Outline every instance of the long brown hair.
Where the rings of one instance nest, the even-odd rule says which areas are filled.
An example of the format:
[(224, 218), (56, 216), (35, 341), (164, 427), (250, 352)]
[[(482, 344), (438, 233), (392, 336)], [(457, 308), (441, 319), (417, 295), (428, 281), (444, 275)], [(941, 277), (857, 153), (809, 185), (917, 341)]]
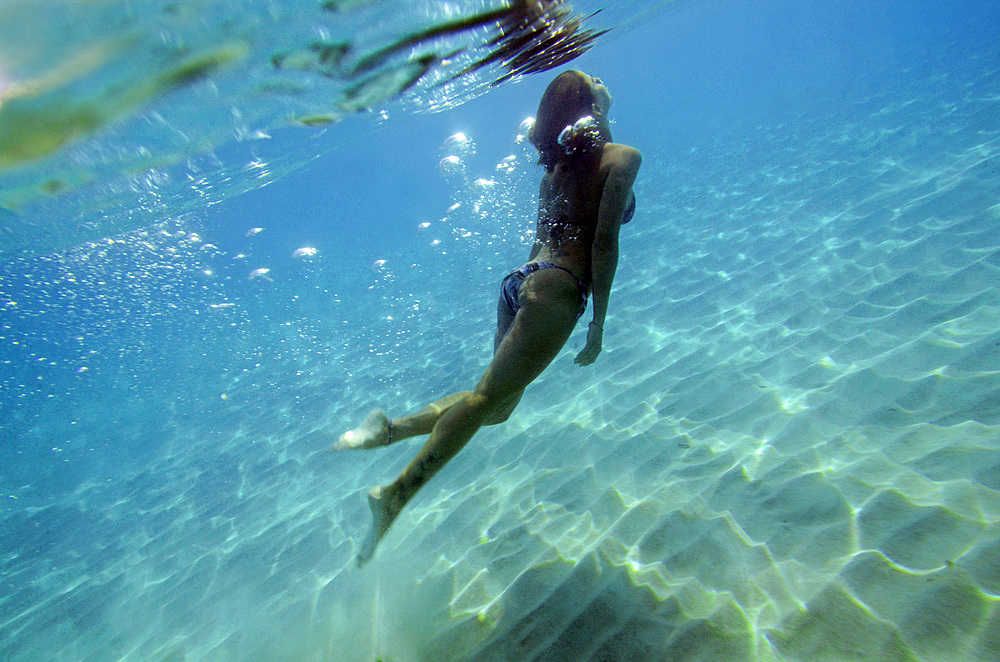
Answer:
[(567, 125), (572, 125), (580, 118), (591, 114), (595, 100), (592, 89), (582, 72), (571, 70), (562, 73), (553, 80), (546, 89), (540, 102), (530, 140), (539, 152), (539, 164), (545, 166), (551, 173), (558, 161), (566, 156), (563, 148), (558, 142), (559, 135)]

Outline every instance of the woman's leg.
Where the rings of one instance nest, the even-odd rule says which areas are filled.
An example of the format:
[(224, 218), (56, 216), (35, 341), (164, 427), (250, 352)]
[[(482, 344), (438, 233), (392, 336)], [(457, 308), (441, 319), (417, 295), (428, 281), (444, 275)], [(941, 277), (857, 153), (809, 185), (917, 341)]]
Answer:
[(352, 449), (369, 449), (388, 445), (415, 436), (430, 433), (438, 419), (451, 406), (469, 393), (469, 391), (447, 395), (416, 413), (399, 419), (390, 419), (382, 409), (373, 409), (361, 425), (341, 435), (338, 440), (332, 445), (330, 450), (337, 451)]
[(579, 289), (573, 278), (558, 269), (548, 269), (534, 273), (525, 280), (520, 293), (521, 307), (508, 334), (499, 345), (491, 363), (474, 391), (460, 394), (441, 414), (433, 426), (429, 440), (392, 484), (372, 490), (368, 497), (373, 519), (373, 529), (358, 555), (358, 562), (362, 563), (370, 557), (379, 541), (403, 507), (429, 479), (461, 449), (481, 426), (509, 414), (512, 400), (515, 405), (525, 387), (537, 377), (559, 352), (574, 328), (579, 307)]
[[(368, 449), (384, 446), (416, 436), (430, 434), (435, 424), (450, 407), (472, 393), (470, 390), (445, 396), (417, 413), (397, 419), (390, 419), (382, 409), (374, 409), (360, 426), (341, 435), (329, 450), (336, 451), (351, 449)], [(494, 341), (494, 355), (514, 322), (515, 314), (507, 302), (505, 294), (502, 290), (497, 303), (497, 324)], [(514, 396), (489, 419), (484, 424), (491, 425), (505, 422), (520, 400), (521, 392)]]
[[(390, 420), (383, 410), (379, 409), (372, 410), (360, 426), (341, 435), (338, 440), (331, 446), (330, 450), (337, 451), (352, 449), (369, 449), (384, 446), (416, 436), (430, 434), (437, 421), (455, 404), (474, 392), (466, 391), (445, 396), (417, 413), (401, 418)], [(505, 422), (520, 400), (521, 393), (517, 393), (483, 424), (493, 425)]]
[[(392, 443), (415, 436), (430, 434), (438, 421), (450, 408), (473, 393), (473, 391), (465, 391), (446, 396), (418, 412), (409, 416), (392, 420)], [(522, 393), (516, 393), (503, 407), (499, 408), (495, 415), (488, 418), (483, 424), (487, 425), (493, 425), (505, 422), (519, 401)]]

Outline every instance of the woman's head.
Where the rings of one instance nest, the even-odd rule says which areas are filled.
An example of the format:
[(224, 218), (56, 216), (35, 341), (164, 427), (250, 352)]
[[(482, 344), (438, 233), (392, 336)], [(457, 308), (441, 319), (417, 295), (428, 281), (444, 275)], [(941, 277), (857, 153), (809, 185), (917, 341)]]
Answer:
[(611, 95), (600, 80), (578, 71), (565, 71), (550, 83), (542, 97), (531, 134), (531, 141), (540, 153), (540, 163), (550, 169), (554, 167), (556, 162), (565, 151), (559, 140), (560, 135), (567, 126), (571, 127), (581, 119), (589, 116), (594, 118), (597, 130), (604, 141), (611, 140), (607, 116), (611, 103)]

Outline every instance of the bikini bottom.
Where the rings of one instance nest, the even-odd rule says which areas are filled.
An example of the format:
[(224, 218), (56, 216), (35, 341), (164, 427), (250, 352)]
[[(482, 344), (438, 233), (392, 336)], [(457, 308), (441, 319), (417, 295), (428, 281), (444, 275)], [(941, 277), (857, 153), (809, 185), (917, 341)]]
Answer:
[(575, 319), (580, 319), (586, 310), (588, 298), (588, 290), (586, 284), (570, 270), (563, 266), (547, 262), (530, 262), (509, 273), (502, 282), (497, 312), (497, 330), (495, 340), (495, 349), (507, 334), (520, 307), (518, 296), (520, 287), (526, 277), (531, 274), (542, 269), (551, 268), (560, 269), (570, 274), (576, 281), (579, 288), (581, 304)]

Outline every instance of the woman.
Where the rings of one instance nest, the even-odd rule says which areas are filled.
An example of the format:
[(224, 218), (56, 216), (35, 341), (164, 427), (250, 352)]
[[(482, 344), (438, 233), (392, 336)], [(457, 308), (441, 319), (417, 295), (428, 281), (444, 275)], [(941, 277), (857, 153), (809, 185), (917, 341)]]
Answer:
[(546, 170), (541, 182), (536, 240), (526, 264), (508, 275), (501, 286), (493, 360), (474, 390), (449, 395), (412, 416), (390, 420), (382, 410), (373, 410), (361, 426), (342, 435), (333, 450), (374, 448), (418, 435), (431, 434), (428, 441), (393, 483), (372, 489), (368, 497), (374, 525), (358, 556), (359, 565), (368, 559), (400, 511), (416, 492), (469, 441), (479, 427), (504, 422), (519, 402), (525, 389), (561, 350), (585, 310), (589, 293), (593, 295), (593, 318), (589, 325), (586, 345), (574, 361), (583, 367), (594, 362), (601, 350), (605, 318), (618, 259), (619, 226), (630, 219), (635, 202), (631, 189), (642, 159), (636, 148), (613, 143), (607, 116), (613, 98), (600, 80), (577, 71), (567, 71), (556, 78), (544, 92), (530, 137)]

